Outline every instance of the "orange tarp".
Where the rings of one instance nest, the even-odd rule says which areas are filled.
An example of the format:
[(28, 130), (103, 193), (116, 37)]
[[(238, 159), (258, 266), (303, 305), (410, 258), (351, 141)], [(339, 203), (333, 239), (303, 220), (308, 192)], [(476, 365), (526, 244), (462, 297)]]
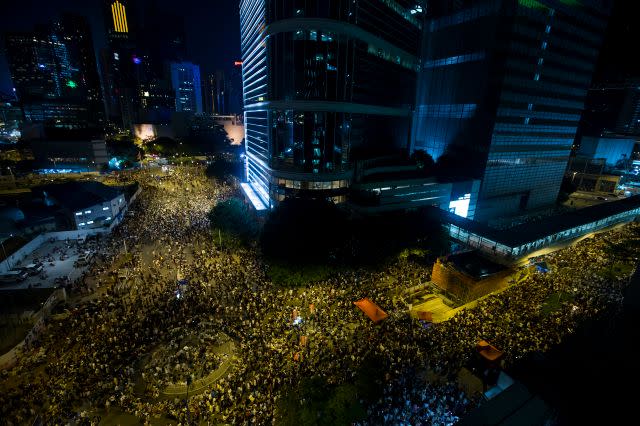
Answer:
[(433, 320), (433, 313), (429, 311), (418, 311), (417, 314), (418, 319), (425, 321), (432, 322)]
[(489, 361), (495, 361), (502, 357), (503, 352), (499, 350), (488, 342), (484, 340), (480, 340), (477, 345), (476, 348), (480, 355)]
[(377, 323), (384, 319), (388, 316), (382, 309), (368, 298), (363, 298), (353, 303), (369, 317), (375, 323)]

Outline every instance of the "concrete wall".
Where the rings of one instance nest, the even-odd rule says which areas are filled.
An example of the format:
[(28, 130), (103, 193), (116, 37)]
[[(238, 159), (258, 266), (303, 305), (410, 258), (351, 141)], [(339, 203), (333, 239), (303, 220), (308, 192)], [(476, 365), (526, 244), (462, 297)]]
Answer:
[(454, 295), (466, 303), (476, 299), (501, 288), (504, 280), (512, 271), (508, 269), (504, 271), (494, 274), (485, 279), (478, 281), (458, 270), (451, 264), (439, 260), (433, 265), (432, 277), (432, 281), (440, 288)]
[(9, 351), (0, 356), (0, 370), (11, 368), (18, 360), (18, 359), (34, 340), (38, 338), (40, 333), (45, 329), (45, 321), (50, 314), (52, 309), (58, 301), (63, 301), (67, 298), (65, 289), (58, 289), (53, 292), (43, 305), (43, 306), (36, 314), (36, 320), (34, 325), (30, 331), (24, 339)]

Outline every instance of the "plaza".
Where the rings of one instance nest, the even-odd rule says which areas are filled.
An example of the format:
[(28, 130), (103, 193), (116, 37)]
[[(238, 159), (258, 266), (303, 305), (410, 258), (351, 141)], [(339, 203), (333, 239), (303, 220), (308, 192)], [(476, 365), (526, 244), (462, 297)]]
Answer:
[[(455, 377), (474, 357), (476, 342), (487, 339), (504, 353), (506, 369), (528, 353), (547, 350), (560, 342), (583, 321), (620, 306), (622, 291), (640, 253), (640, 226), (633, 223), (606, 231), (544, 256), (550, 270), (545, 274), (516, 272), (505, 289), (447, 314), (447, 321), (430, 323), (411, 317), (406, 305), (397, 301), (399, 293), (431, 281), (431, 267), (400, 258), (375, 267), (338, 270), (327, 279), (295, 288), (278, 287), (270, 281), (267, 268), (255, 247), (221, 247), (206, 214), (217, 203), (238, 193), (238, 187), (207, 178), (202, 167), (177, 167), (162, 173), (159, 169), (140, 171), (135, 176), (143, 188), (135, 209), (109, 237), (94, 242), (97, 255), (86, 273), (67, 286), (69, 313), (50, 322), (24, 350), (17, 363), (0, 382), (1, 415), (10, 424), (21, 424), (38, 418), (58, 424), (74, 420), (88, 425), (98, 417), (112, 424), (170, 424), (187, 423), (266, 424), (281, 421), (297, 403), (289, 399), (311, 379), (325, 383), (328, 399), (342, 388), (354, 389), (354, 402), (365, 415), (354, 420), (357, 425), (395, 424), (418, 421), (447, 425), (463, 417), (482, 400), (482, 394), (467, 394)], [(376, 325), (353, 304), (365, 297), (389, 315)], [(363, 389), (379, 387), (380, 394), (369, 400)], [(358, 384), (369, 375), (374, 382), (360, 389)], [(376, 373), (366, 372), (374, 364)]]

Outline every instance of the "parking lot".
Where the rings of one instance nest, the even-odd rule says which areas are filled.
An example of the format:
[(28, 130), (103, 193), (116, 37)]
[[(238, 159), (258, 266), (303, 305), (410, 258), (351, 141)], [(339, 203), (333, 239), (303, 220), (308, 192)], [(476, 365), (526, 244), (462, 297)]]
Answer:
[(15, 269), (31, 264), (42, 264), (43, 270), (36, 275), (31, 275), (22, 282), (10, 284), (1, 284), (0, 290), (6, 290), (55, 287), (60, 284), (55, 279), (66, 277), (71, 282), (82, 275), (89, 265), (74, 265), (81, 255), (88, 251), (95, 253), (95, 243), (88, 241), (83, 243), (73, 240), (67, 241), (47, 241), (21, 261), (11, 266)]

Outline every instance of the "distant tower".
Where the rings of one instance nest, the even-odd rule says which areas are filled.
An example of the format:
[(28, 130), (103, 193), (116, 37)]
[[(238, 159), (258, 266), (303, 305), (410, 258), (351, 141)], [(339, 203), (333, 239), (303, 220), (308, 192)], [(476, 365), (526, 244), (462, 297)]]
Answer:
[(133, 124), (137, 119), (138, 111), (141, 103), (139, 83), (137, 78), (141, 61), (136, 42), (136, 22), (133, 0), (104, 0), (104, 20), (107, 33), (108, 46), (105, 52), (101, 55), (104, 62), (102, 66), (105, 83), (105, 97), (110, 120), (118, 124), (125, 129), (131, 129)]
[(57, 127), (71, 128), (100, 126), (103, 122), (103, 107), (100, 84), (91, 33), (87, 19), (76, 15), (66, 14), (61, 19), (46, 25), (39, 25), (35, 31), (28, 33), (6, 35), (6, 53), (13, 82), (27, 121), (40, 122)]
[(170, 70), (172, 86), (175, 93), (176, 112), (186, 112), (202, 114), (202, 99), (200, 75), (200, 71), (199, 66), (189, 62), (172, 62), (170, 65)]

